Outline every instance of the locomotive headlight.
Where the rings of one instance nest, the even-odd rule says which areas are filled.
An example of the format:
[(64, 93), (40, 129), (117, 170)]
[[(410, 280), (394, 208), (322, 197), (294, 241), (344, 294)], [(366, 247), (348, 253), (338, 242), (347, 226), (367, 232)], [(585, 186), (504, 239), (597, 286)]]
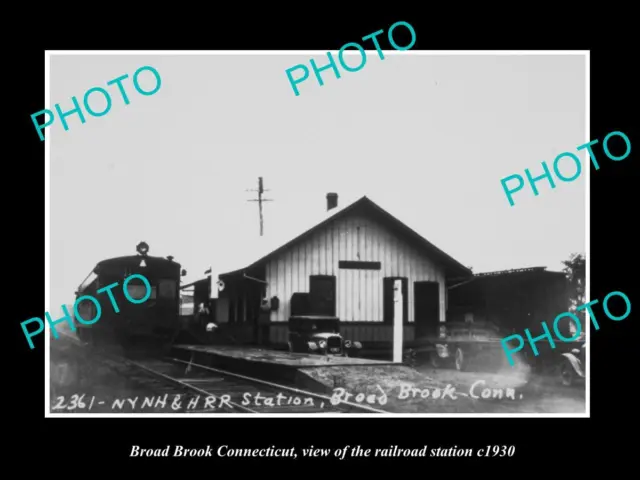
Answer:
[(318, 346), (322, 349), (326, 348), (327, 344), (328, 343), (324, 340), (321, 340), (318, 342)]
[(308, 342), (308, 346), (311, 350), (315, 350), (319, 347), (318, 346), (315, 342), (311, 341)]
[(354, 347), (359, 349), (362, 348), (362, 344), (359, 342), (357, 341), (353, 343)]
[(141, 255), (145, 255), (148, 253), (149, 249), (149, 247), (147, 243), (143, 241), (144, 242), (140, 242), (136, 247), (136, 251)]
[(217, 327), (217, 325), (216, 324), (211, 322), (206, 325), (206, 330), (207, 332), (211, 332), (215, 330)]

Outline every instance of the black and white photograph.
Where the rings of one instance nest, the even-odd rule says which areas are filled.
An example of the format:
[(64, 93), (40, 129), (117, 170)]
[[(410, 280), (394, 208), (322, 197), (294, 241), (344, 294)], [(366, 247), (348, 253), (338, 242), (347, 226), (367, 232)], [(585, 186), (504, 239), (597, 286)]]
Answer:
[[(589, 313), (582, 307), (589, 297), (589, 177), (595, 174), (586, 144), (595, 139), (589, 130), (589, 51), (427, 51), (367, 46), (364, 54), (354, 48), (328, 55), (326, 51), (46, 51), (46, 112), (35, 121), (33, 136), (46, 135), (45, 186), (46, 316), (22, 326), (26, 342), (45, 336), (45, 417), (378, 416), (417, 417), (589, 417)], [(611, 155), (624, 153), (622, 138), (610, 138)], [(611, 311), (618, 315), (624, 302), (611, 299)], [(599, 144), (598, 157), (603, 166), (607, 160)]]

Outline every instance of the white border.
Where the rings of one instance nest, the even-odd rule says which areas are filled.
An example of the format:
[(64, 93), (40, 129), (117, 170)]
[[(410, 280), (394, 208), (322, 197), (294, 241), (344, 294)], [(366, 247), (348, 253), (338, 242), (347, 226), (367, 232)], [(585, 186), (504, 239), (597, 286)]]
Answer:
[[(590, 418), (590, 333), (587, 329), (586, 344), (586, 413), (558, 413), (488, 414), (469, 413), (379, 414), (246, 414), (170, 414), (145, 413), (135, 414), (50, 413), (50, 335), (45, 335), (45, 418), (169, 418), (219, 418), (223, 417), (250, 418), (272, 417), (277, 418), (323, 418), (332, 417), (343, 418), (347, 417), (366, 418), (422, 418), (426, 417), (459, 418)], [(327, 51), (314, 50), (286, 51), (122, 51), (115, 50), (99, 51), (88, 50), (84, 51), (47, 50), (45, 54), (45, 108), (50, 104), (50, 56), (55, 55), (198, 55), (206, 56), (215, 55), (326, 55)], [(585, 64), (586, 116), (586, 143), (590, 142), (590, 51), (577, 50), (551, 51), (538, 50), (532, 51), (472, 51), (457, 50), (423, 51), (418, 50), (396, 51), (382, 50), (385, 55), (543, 55), (583, 55), (587, 58)], [(50, 143), (52, 132), (47, 130), (45, 140), (45, 307), (46, 312), (50, 303)], [(585, 211), (586, 249), (586, 301), (590, 301), (590, 174), (590, 168), (586, 168), (586, 207)], [(376, 50), (366, 50), (368, 55), (378, 54)], [(359, 55), (359, 52), (349, 51), (346, 55)], [(333, 53), (338, 50), (329, 50)]]
[[(584, 163), (586, 172), (585, 199), (585, 262), (586, 273), (585, 288), (585, 299), (587, 303), (591, 301), (590, 292), (590, 174), (591, 170), (588, 158), (589, 153), (585, 152), (585, 159)], [(590, 53), (588, 50), (585, 57), (585, 91), (586, 95), (585, 110), (585, 117), (586, 124), (585, 128), (586, 134), (586, 143), (591, 142), (590, 123)], [(585, 417), (590, 418), (590, 362), (591, 358), (590, 347), (590, 329), (586, 327), (589, 323), (585, 321), (586, 337), (586, 368), (585, 372), (586, 394), (586, 410)], [(587, 315), (585, 311), (585, 320)]]

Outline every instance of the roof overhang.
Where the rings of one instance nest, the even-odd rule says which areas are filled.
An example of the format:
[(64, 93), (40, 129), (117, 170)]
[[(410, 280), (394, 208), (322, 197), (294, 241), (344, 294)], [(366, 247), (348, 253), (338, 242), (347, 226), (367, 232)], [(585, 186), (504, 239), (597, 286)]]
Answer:
[(183, 290), (194, 286), (197, 285), (208, 282), (212, 279), (210, 275), (206, 277), (195, 281), (185, 285), (181, 286), (180, 289)]

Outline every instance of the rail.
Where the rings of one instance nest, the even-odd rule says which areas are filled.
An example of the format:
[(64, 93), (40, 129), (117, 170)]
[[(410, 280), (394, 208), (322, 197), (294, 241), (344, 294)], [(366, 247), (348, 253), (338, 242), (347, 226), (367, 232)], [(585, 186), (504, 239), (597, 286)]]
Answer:
[[(148, 360), (167, 362), (164, 366), (177, 365), (185, 365), (189, 368), (195, 368), (204, 372), (211, 372), (223, 377), (223, 379), (235, 378), (254, 386), (264, 386), (271, 390), (279, 392), (286, 392), (322, 401), (323, 406), (325, 402), (332, 408), (339, 411), (346, 409), (379, 414), (386, 414), (390, 412), (368, 406), (347, 401), (341, 401), (335, 404), (329, 396), (244, 375), (187, 361), (169, 357), (159, 358), (151, 356)], [(59, 333), (68, 338), (73, 344), (81, 348), (90, 348), (91, 352), (112, 361), (136, 369), (164, 382), (178, 387), (183, 390), (206, 396), (220, 396), (220, 392), (203, 389), (192, 383), (217, 382), (217, 378), (195, 378), (182, 380), (166, 373), (161, 372), (142, 363), (108, 351), (103, 348), (92, 346), (64, 332)], [(240, 412), (258, 414), (263, 413), (247, 407), (229, 399), (225, 403)]]
[[(197, 364), (179, 359), (172, 358), (168, 360), (189, 365), (209, 371), (224, 375), (229, 376), (264, 385), (282, 390), (323, 400), (331, 403), (332, 399), (324, 395), (287, 386), (259, 379), (254, 378), (223, 370)], [(340, 401), (340, 404), (346, 405), (355, 409), (359, 409), (373, 413), (385, 414), (389, 412), (364, 405), (362, 405), (346, 401)]]

